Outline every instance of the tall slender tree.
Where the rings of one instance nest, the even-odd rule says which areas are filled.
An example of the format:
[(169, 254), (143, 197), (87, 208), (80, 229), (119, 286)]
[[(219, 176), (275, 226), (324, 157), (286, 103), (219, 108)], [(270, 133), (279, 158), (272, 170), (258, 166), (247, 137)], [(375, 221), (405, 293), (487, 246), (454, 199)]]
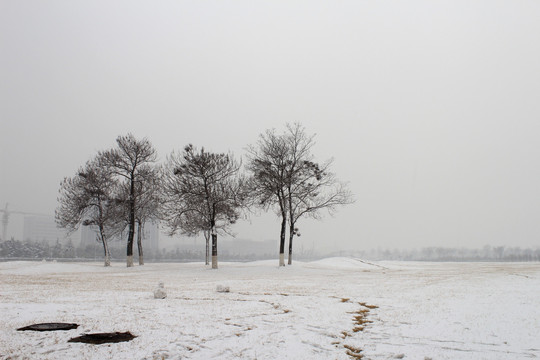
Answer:
[(55, 212), (55, 218), (58, 225), (72, 232), (78, 229), (80, 225), (98, 227), (97, 240), (103, 245), (105, 266), (110, 266), (110, 254), (108, 242), (111, 237), (119, 233), (122, 229), (122, 224), (119, 214), (119, 209), (115, 200), (115, 193), (117, 189), (117, 185), (108, 169), (102, 166), (102, 159), (98, 158), (87, 162), (85, 166), (80, 168), (75, 176), (64, 178), (60, 186), (58, 201), (59, 205)]
[(187, 145), (182, 154), (172, 153), (165, 167), (165, 174), (163, 186), (163, 219), (168, 227), (171, 235), (180, 232), (187, 235), (194, 235), (200, 232), (210, 233), (212, 241), (212, 269), (218, 269), (218, 254), (217, 245), (218, 233), (228, 231), (229, 227), (237, 221), (245, 198), (244, 191), (244, 182), (239, 174), (240, 164), (229, 154), (206, 152), (204, 148), (199, 151), (192, 145)]
[(110, 170), (122, 183), (127, 192), (127, 198), (125, 201), (125, 206), (127, 214), (128, 224), (127, 253), (127, 267), (133, 267), (133, 250), (134, 236), (137, 218), (137, 188), (146, 181), (147, 166), (155, 163), (157, 157), (156, 152), (150, 141), (145, 138), (140, 140), (135, 138), (131, 133), (125, 136), (120, 136), (116, 139), (117, 147), (111, 150), (101, 153), (105, 163)]

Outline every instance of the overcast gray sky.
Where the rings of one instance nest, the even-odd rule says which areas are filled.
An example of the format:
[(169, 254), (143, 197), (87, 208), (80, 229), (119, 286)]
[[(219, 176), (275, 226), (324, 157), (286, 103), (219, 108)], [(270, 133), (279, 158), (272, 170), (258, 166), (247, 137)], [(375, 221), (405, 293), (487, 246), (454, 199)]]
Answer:
[[(485, 245), (540, 246), (540, 2), (535, 0), (481, 1), (138, 1), (0, 1), (0, 207), (9, 201), (11, 210), (54, 213), (59, 182), (102, 149), (113, 147), (116, 136), (128, 133), (151, 139), (162, 159), (173, 150), (190, 143), (218, 152), (230, 150), (239, 155), (267, 128), (282, 129), (287, 122), (301, 122), (317, 139), (316, 153), (319, 160), (335, 157), (334, 169), (340, 179), (348, 181), (358, 201), (323, 222), (304, 221), (299, 224), (303, 235), (298, 242), (330, 249), (389, 247), (457, 246), (478, 247)], [(271, 216), (253, 217), (235, 228), (239, 238), (279, 239), (279, 224)]]

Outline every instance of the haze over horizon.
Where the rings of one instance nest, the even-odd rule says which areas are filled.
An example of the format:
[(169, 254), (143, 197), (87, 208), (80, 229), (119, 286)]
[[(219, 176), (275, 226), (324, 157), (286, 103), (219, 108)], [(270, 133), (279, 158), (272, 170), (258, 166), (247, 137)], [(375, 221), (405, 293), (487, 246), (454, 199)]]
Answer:
[[(281, 132), (286, 123), (301, 122), (309, 133), (316, 133), (315, 155), (318, 161), (334, 158), (333, 170), (341, 180), (348, 181), (357, 202), (320, 221), (300, 220), (301, 236), (295, 244), (313, 244), (320, 250), (427, 247), (540, 246), (540, 46), (540, 3), (532, 1), (420, 1), (334, 2), (312, 1), (275, 2), (165, 1), (102, 1), (74, 2), (54, 0), (50, 1), (0, 1), (0, 209), (8, 202), (11, 210), (54, 214), (60, 181), (74, 172), (99, 151), (113, 147), (117, 136), (132, 133), (137, 137), (147, 137), (155, 146), (162, 162), (172, 150), (180, 150), (189, 143), (217, 152), (233, 151), (237, 157), (245, 155), (245, 146), (256, 143), (258, 135), (271, 127)], [(239, 238), (261, 240), (279, 238), (279, 220), (271, 214), (246, 219), (232, 229)], [(16, 232), (14, 214), (8, 237)]]

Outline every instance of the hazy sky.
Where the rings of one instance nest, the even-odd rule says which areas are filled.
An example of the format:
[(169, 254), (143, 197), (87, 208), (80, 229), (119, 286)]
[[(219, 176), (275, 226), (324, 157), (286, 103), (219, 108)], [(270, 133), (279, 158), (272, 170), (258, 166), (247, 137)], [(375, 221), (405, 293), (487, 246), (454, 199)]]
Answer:
[[(301, 221), (299, 244), (323, 246), (328, 249), (390, 247), (459, 246), (480, 247), (486, 244), (527, 247), (540, 245), (540, 2), (535, 0), (481, 1), (199, 1), (28, 1), (0, 0), (0, 207), (9, 201), (11, 210), (53, 214), (59, 185), (64, 176), (70, 176), (99, 150), (112, 147), (118, 135), (129, 133), (152, 140), (162, 159), (173, 150), (190, 143), (218, 152), (230, 150), (240, 156), (265, 128), (282, 129), (287, 122), (301, 122), (310, 133), (317, 133), (316, 155), (320, 160), (335, 157), (334, 169), (340, 179), (348, 181), (358, 201), (323, 222)], [(279, 224), (270, 216), (254, 217), (234, 228), (239, 238), (270, 239), (279, 237)]]

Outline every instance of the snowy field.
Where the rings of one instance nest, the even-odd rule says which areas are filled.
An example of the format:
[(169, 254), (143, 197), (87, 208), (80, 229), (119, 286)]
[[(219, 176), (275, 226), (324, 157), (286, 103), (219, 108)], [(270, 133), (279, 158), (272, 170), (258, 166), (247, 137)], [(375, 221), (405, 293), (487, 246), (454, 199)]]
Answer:
[[(210, 270), (201, 263), (149, 264), (128, 269), (118, 262), (108, 269), (97, 263), (0, 262), (0, 359), (356, 359), (507, 359), (540, 358), (540, 263), (428, 263), (388, 262), (366, 263), (357, 259), (334, 258), (279, 268), (276, 261), (245, 263), (220, 263), (220, 270)], [(95, 345), (66, 342), (71, 338), (85, 333), (129, 331), (138, 337), (130, 342)], [(75, 330), (51, 332), (15, 331), (19, 327), (42, 322), (73, 322), (81, 325)], [(164, 281), (167, 299), (154, 299), (153, 291), (160, 281)], [(230, 293), (216, 292), (217, 286), (229, 286)]]

